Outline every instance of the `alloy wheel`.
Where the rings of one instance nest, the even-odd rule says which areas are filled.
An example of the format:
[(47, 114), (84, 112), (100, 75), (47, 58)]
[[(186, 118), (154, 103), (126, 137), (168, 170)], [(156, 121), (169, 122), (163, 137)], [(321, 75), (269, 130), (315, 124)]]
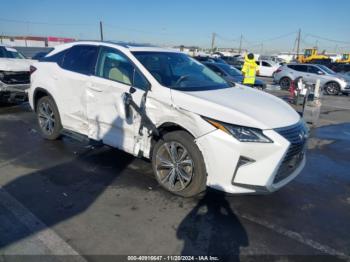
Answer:
[(54, 131), (55, 125), (55, 116), (53, 111), (48, 102), (44, 102), (40, 104), (38, 114), (39, 124), (43, 132), (48, 135), (52, 135)]
[(338, 84), (334, 83), (329, 83), (326, 88), (327, 93), (331, 95), (337, 95), (339, 93), (339, 89)]
[(194, 163), (191, 157), (185, 147), (181, 144), (173, 141), (164, 143), (158, 150), (156, 154), (156, 173), (158, 180), (161, 184), (163, 186), (170, 191), (174, 192), (178, 192), (184, 190), (190, 183), (192, 179), (194, 171)]
[(285, 89), (289, 89), (291, 84), (290, 82), (292, 82), (287, 78), (285, 78), (281, 80), (280, 84), (281, 88), (285, 90)]

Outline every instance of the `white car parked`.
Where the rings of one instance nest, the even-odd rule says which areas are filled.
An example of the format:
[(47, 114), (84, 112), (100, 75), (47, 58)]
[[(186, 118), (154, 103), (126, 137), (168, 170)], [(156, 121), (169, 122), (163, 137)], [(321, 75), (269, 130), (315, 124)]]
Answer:
[(280, 63), (277, 63), (273, 61), (261, 60), (256, 61), (256, 62), (259, 67), (259, 76), (270, 77), (272, 77), (275, 71), (281, 66)]
[(32, 60), (27, 59), (20, 53), (16, 49), (2, 45), (0, 45), (0, 102), (8, 102), (21, 101), (25, 100), (27, 96), (26, 91), (30, 86), (30, 65), (32, 62)]
[(74, 132), (137, 156), (151, 159), (156, 179), (165, 189), (182, 196), (193, 196), (204, 190), (208, 186), (231, 193), (263, 193), (275, 191), (288, 183), (299, 174), (305, 163), (305, 148), (308, 131), (302, 119), (289, 105), (277, 97), (237, 84), (233, 87), (208, 68), (185, 54), (176, 51), (150, 47), (142, 47), (91, 41), (66, 44), (55, 48), (46, 58), (35, 64), (32, 70), (29, 98), (31, 106), (36, 113), (42, 135), (47, 139), (56, 139), (64, 132)]

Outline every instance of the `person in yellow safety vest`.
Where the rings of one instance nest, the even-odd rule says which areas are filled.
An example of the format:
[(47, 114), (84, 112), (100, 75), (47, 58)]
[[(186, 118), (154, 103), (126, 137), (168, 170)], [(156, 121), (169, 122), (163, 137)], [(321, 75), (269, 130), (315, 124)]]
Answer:
[(259, 67), (256, 62), (254, 56), (254, 54), (250, 53), (249, 54), (245, 56), (245, 61), (243, 66), (242, 71), (244, 78), (243, 83), (244, 85), (253, 86), (255, 82), (256, 74), (258, 74), (259, 70)]

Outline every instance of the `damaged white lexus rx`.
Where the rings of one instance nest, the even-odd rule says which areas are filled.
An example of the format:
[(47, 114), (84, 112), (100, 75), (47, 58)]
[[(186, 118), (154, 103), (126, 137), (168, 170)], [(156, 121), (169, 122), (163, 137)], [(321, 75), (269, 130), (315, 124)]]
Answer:
[(305, 165), (305, 154), (308, 130), (303, 120), (287, 103), (272, 95), (237, 84), (233, 86), (206, 67), (183, 53), (160, 48), (136, 46), (104, 42), (88, 42), (71, 43), (57, 47), (44, 58), (31, 68), (31, 85), (29, 96), (31, 106), (36, 113), (41, 133), (45, 139), (53, 140), (66, 133), (74, 133), (119, 149), (136, 156), (151, 159), (155, 176), (160, 185), (172, 193), (186, 197), (193, 196), (205, 190), (207, 186), (234, 194), (251, 194), (272, 192), (284, 186), (298, 175)]

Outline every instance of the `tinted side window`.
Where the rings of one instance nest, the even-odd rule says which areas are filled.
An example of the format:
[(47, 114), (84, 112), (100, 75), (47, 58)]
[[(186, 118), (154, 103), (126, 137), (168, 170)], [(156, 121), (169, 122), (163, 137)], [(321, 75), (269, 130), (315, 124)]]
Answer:
[(150, 88), (150, 85), (143, 75), (140, 74), (138, 70), (135, 70), (135, 72), (133, 84), (134, 87), (142, 89), (142, 90), (146, 90)]
[(5, 48), (0, 47), (0, 58), (5, 58), (6, 56), (6, 52)]
[(64, 57), (63, 61), (62, 66), (64, 69), (79, 73), (88, 75), (93, 73), (96, 62), (96, 60), (98, 52), (98, 47), (96, 46), (82, 45), (77, 45), (79, 46), (74, 46), (68, 50)]
[(294, 68), (293, 69), (300, 72), (307, 72), (307, 66), (305, 65), (294, 65)]
[(268, 63), (264, 61), (262, 62), (262, 66), (269, 67), (270, 67), (272, 66)]
[(64, 50), (62, 51), (57, 53), (51, 56), (45, 57), (45, 56), (39, 59), (39, 62), (54, 62), (61, 66), (62, 66), (63, 59), (67, 51), (68, 50)]
[(96, 75), (103, 78), (122, 83), (127, 85), (136, 87), (144, 90), (148, 89), (150, 85), (143, 75), (139, 72), (130, 60), (123, 54), (117, 50), (112, 48), (102, 47), (100, 52), (96, 70)]
[(318, 74), (318, 70), (319, 71), (321, 70), (313, 66), (308, 66), (308, 72), (314, 74)]

